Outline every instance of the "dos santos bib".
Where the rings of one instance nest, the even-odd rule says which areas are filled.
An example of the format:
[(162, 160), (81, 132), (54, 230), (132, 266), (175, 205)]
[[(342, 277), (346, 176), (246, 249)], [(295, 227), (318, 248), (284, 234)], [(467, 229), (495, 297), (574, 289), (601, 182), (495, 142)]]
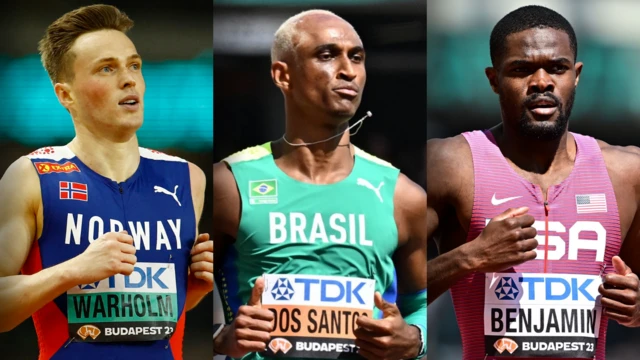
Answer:
[(78, 284), (33, 314), (33, 318), (40, 345), (40, 360), (50, 359), (54, 360), (89, 358), (96, 360), (145, 358), (162, 359), (182, 359), (182, 342), (185, 318), (184, 310), (190, 254), (196, 235), (195, 213), (192, 201), (188, 163), (182, 159), (140, 147), (140, 164), (135, 173), (126, 181), (117, 183), (94, 172), (79, 160), (67, 146), (42, 148), (28, 155), (39, 177), (43, 204), (43, 227), (41, 237), (35, 241), (22, 271), (28, 275), (66, 261), (83, 253), (89, 244), (105, 233), (126, 230), (134, 239), (137, 261), (131, 276), (117, 275), (88, 284)]
[(573, 133), (577, 148), (574, 169), (562, 183), (549, 188), (546, 204), (541, 188), (520, 177), (505, 160), (490, 132), (477, 131), (462, 134), (470, 144), (473, 160), (475, 185), (473, 210), (467, 241), (475, 239), (491, 219), (507, 209), (526, 206), (536, 221), (533, 226), (537, 231), (537, 258), (500, 273), (474, 273), (460, 280), (452, 287), (451, 292), (461, 333), (464, 360), (489, 359), (605, 359), (607, 317), (603, 315), (598, 289), (603, 274), (615, 272), (610, 259), (620, 251), (621, 239), (618, 210), (613, 188), (599, 147), (595, 139)]

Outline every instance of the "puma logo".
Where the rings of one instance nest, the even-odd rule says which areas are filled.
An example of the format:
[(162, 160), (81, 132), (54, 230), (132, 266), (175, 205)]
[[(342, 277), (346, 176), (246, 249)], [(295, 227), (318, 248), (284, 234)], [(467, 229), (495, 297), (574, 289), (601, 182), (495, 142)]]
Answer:
[(181, 204), (176, 195), (179, 185), (176, 185), (174, 189), (174, 192), (172, 193), (165, 189), (159, 186), (154, 186), (154, 192), (159, 193), (161, 193), (172, 196), (181, 208)]
[(381, 187), (385, 184), (382, 181), (377, 188), (372, 185), (371, 183), (364, 179), (358, 177), (357, 181), (357, 185), (363, 186), (375, 192), (381, 203), (383, 202), (383, 199), (380, 193), (380, 192)]

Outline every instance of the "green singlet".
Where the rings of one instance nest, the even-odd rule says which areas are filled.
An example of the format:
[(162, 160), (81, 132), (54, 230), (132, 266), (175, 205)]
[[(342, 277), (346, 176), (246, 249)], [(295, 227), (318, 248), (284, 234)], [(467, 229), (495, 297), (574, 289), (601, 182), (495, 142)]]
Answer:
[[(242, 209), (239, 227), (235, 243), (229, 247), (221, 265), (216, 267), (216, 282), (219, 287), (227, 323), (231, 322), (239, 307), (248, 301), (255, 280), (263, 274), (289, 274), (335, 276), (375, 280), (375, 291), (380, 292), (385, 300), (395, 303), (397, 295), (395, 273), (392, 256), (397, 247), (398, 233), (394, 217), (394, 193), (399, 173), (397, 168), (355, 147), (355, 162), (351, 173), (344, 179), (336, 183), (324, 185), (304, 183), (290, 177), (277, 166), (271, 151), (271, 142), (263, 145), (249, 148), (227, 157), (224, 161), (231, 167), (241, 199)], [(265, 358), (259, 354), (252, 353), (242, 358), (252, 360)], [(380, 318), (380, 311), (374, 308), (374, 318)]]

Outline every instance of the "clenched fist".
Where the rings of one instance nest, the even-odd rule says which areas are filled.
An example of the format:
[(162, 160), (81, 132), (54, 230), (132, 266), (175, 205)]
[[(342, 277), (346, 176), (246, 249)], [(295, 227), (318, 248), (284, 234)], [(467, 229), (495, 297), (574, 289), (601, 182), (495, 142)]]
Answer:
[(537, 231), (532, 226), (536, 220), (531, 215), (527, 214), (528, 208), (523, 207), (516, 209), (509, 209), (491, 220), (478, 237), (469, 243), (471, 256), (474, 262), (473, 268), (479, 272), (499, 272), (536, 258), (537, 254), (535, 250), (539, 244), (535, 238)]
[(133, 272), (134, 266), (137, 260), (135, 255), (136, 250), (133, 244), (133, 238), (125, 231), (119, 232), (110, 232), (104, 234), (90, 244), (83, 253), (70, 260), (73, 265), (71, 268), (74, 273), (74, 277), (78, 285), (83, 284), (87, 284), (108, 278), (116, 274), (129, 275)]

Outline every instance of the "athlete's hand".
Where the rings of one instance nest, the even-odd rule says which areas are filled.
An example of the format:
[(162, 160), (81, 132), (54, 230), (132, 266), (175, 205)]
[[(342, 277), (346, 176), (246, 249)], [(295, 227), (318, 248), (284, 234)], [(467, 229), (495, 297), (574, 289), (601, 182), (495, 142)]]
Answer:
[(624, 262), (620, 257), (614, 256), (612, 260), (616, 273), (607, 274), (603, 278), (603, 284), (599, 286), (599, 291), (602, 296), (601, 303), (604, 309), (604, 314), (613, 320), (624, 326), (631, 327), (640, 327), (640, 283), (639, 279)]
[(359, 354), (369, 360), (384, 360), (411, 359), (417, 357), (420, 351), (420, 346), (421, 340), (419, 336), (419, 331), (413, 326), (408, 325), (404, 320), (397, 306), (387, 302), (383, 299), (380, 293), (376, 292), (374, 296), (375, 306), (383, 312), (383, 319), (373, 319), (363, 316), (359, 316), (356, 321), (358, 327), (354, 332), (356, 338), (355, 343), (359, 348)]
[(74, 275), (74, 280), (79, 284), (88, 284), (108, 278), (116, 274), (129, 275), (133, 272), (134, 264), (138, 261), (135, 255), (136, 250), (133, 244), (133, 238), (125, 231), (117, 232), (111, 232), (102, 235), (88, 246), (83, 253), (75, 257), (70, 260), (70, 268)]
[(535, 250), (539, 244), (535, 238), (537, 231), (532, 226), (535, 220), (531, 215), (527, 214), (528, 208), (523, 207), (515, 209), (509, 209), (492, 219), (476, 239), (468, 243), (469, 254), (474, 270), (480, 272), (498, 272), (536, 258), (537, 254)]
[(256, 280), (252, 292), (251, 297), (246, 305), (240, 307), (236, 317), (232, 323), (224, 328), (220, 334), (215, 340), (214, 345), (215, 352), (235, 358), (239, 358), (251, 352), (260, 352), (265, 351), (270, 340), (270, 333), (273, 328), (274, 315), (271, 311), (262, 308), (261, 298), (264, 288), (264, 279), (261, 277)]
[(213, 242), (207, 233), (204, 233), (199, 235), (195, 242), (194, 246), (191, 251), (190, 279), (189, 288), (190, 292), (194, 290), (205, 293), (211, 292), (213, 289)]

